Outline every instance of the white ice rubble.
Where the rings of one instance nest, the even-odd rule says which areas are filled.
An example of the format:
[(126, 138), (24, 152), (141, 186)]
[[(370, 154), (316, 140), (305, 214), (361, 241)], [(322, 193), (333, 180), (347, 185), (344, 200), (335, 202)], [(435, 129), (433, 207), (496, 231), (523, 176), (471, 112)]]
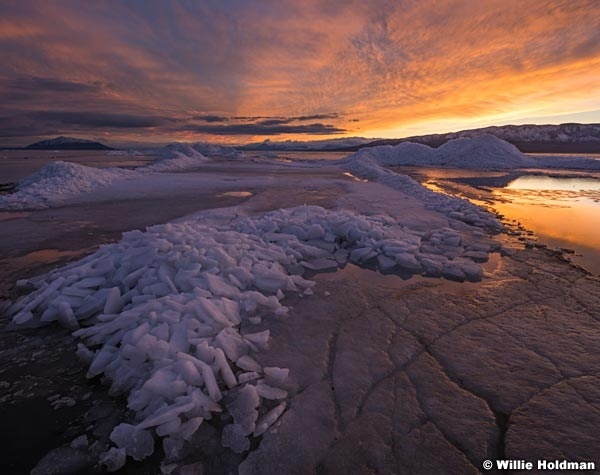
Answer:
[(451, 218), (489, 231), (498, 232), (502, 229), (502, 225), (492, 214), (464, 199), (434, 192), (424, 187), (407, 175), (397, 173), (384, 166), (393, 163), (391, 159), (386, 158), (388, 151), (386, 147), (380, 147), (386, 150), (364, 153), (359, 152), (339, 161), (340, 165), (350, 172), (354, 176), (369, 180), (378, 182), (387, 186), (401, 191), (406, 194), (421, 199), (427, 209), (431, 209), (446, 215)]
[(274, 211), (261, 216), (236, 218), (213, 225), (199, 219), (154, 226), (145, 232), (135, 231), (125, 233), (121, 242), (101, 247), (97, 252), (77, 262), (21, 284), (33, 285), (35, 290), (15, 302), (9, 310), (15, 324), (36, 325), (57, 321), (81, 340), (76, 354), (89, 365), (88, 377), (102, 376), (110, 385), (110, 394), (126, 394), (129, 408), (136, 414), (134, 422), (117, 425), (110, 436), (116, 447), (102, 457), (107, 466), (116, 467), (123, 463), (125, 454), (139, 461), (153, 452), (155, 435), (161, 438), (167, 458), (174, 458), (203, 422), (224, 411), (233, 419), (223, 430), (222, 443), (239, 453), (249, 448), (249, 437), (263, 435), (285, 410), (287, 368), (262, 367), (255, 355), (269, 346), (269, 330), (251, 331), (265, 316), (282, 317), (289, 311), (281, 302), (288, 293), (310, 294), (315, 283), (303, 277), (305, 270), (331, 269), (349, 262), (377, 265), (382, 270), (477, 281), (483, 276), (479, 262), (484, 262), (492, 246), (468, 241), (453, 228), (441, 228), (426, 232), (412, 230), (383, 215), (361, 215), (348, 211), (331, 211), (313, 205)]

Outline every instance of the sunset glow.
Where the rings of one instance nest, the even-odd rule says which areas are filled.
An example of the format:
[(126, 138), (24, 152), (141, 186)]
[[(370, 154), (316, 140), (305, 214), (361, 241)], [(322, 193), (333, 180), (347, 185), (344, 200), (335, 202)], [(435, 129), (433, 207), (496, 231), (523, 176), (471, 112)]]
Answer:
[(37, 138), (64, 134), (101, 139), (110, 143), (212, 140), (233, 143), (270, 139), (311, 139), (348, 136), (398, 137), (509, 123), (600, 122), (600, 2), (593, 1), (444, 0), (435, 2), (259, 1), (189, 2), (49, 2), (7, 1), (0, 6), (0, 48), (3, 67), (0, 77), (2, 145), (24, 145)]

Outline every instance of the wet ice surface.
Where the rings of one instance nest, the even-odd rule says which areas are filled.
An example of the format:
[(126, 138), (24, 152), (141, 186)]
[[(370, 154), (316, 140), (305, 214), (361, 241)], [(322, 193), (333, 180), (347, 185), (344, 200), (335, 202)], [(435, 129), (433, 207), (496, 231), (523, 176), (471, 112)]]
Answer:
[(594, 460), (598, 433), (597, 391), (589, 390), (600, 382), (597, 349), (600, 327), (594, 307), (599, 301), (598, 280), (586, 277), (566, 264), (550, 263), (544, 255), (534, 250), (519, 252), (517, 257), (501, 259), (493, 274), (471, 287), (432, 279), (404, 280), (353, 267), (342, 273), (318, 275), (315, 297), (294, 304), (294, 319), (271, 326), (273, 349), (260, 357), (264, 365), (281, 360), (296, 377), (296, 394), (282, 420), (240, 467), (240, 473), (480, 473), (482, 459), (493, 458)]
[[(547, 256), (542, 249), (519, 250), (518, 242), (502, 242), (504, 258), (496, 254), (481, 268), (480, 283), (461, 283), (441, 278), (411, 277), (427, 272), (424, 258), (434, 263), (457, 259), (486, 260), (494, 242), (486, 236), (486, 225), (495, 228), (494, 219), (457, 200), (436, 198), (413, 182), (377, 170), (351, 169), (351, 173), (369, 179), (361, 183), (332, 169), (311, 172), (312, 178), (295, 170), (259, 168), (260, 180), (232, 168), (227, 178), (214, 168), (209, 178), (198, 175), (177, 177), (177, 184), (212, 184), (214, 193), (254, 190), (248, 202), (227, 212), (195, 214), (198, 229), (188, 219), (161, 229), (168, 240), (178, 225), (213, 233), (201, 226), (227, 226), (237, 232), (267, 225), (251, 239), (267, 237), (265, 251), (282, 240), (265, 211), (314, 203), (325, 207), (304, 214), (314, 222), (280, 220), (290, 235), (320, 250), (309, 259), (300, 252), (306, 277), (317, 282), (310, 292), (288, 291), (279, 304), (289, 308), (287, 314), (270, 311), (244, 315), (239, 335), (270, 333), (270, 349), (249, 350), (252, 361), (235, 354), (235, 334), (221, 340), (230, 352), (223, 357), (212, 354), (217, 340), (190, 353), (195, 359), (178, 360), (145, 389), (164, 392), (158, 405), (144, 415), (134, 403), (131, 412), (107, 408), (112, 420), (101, 434), (92, 432), (98, 422), (77, 425), (39, 465), (38, 471), (60, 459), (86, 465), (87, 474), (100, 459), (109, 468), (118, 468), (126, 455), (141, 459), (156, 445), (155, 457), (140, 463), (128, 462), (126, 473), (185, 473), (202, 467), (206, 473), (229, 473), (239, 467), (240, 473), (338, 473), (342, 472), (478, 473), (483, 457), (587, 459), (597, 438), (591, 407), (596, 403), (598, 322), (594, 313), (599, 301), (597, 280)], [(88, 267), (85, 286), (77, 291), (64, 281), (56, 286), (77, 319), (77, 294), (89, 290), (103, 294), (103, 322), (125, 301), (112, 290), (121, 279), (105, 284), (93, 278), (113, 279), (109, 266), (98, 274), (108, 258)], [(82, 369), (74, 374), (70, 391), (50, 389), (45, 401), (50, 411), (73, 411), (87, 421), (88, 410), (77, 388), (89, 384), (102, 393), (102, 387), (82, 380)], [(7, 374), (5, 401), (15, 413), (26, 408), (23, 395), (35, 392), (27, 381), (16, 391), (8, 370), (19, 349), (3, 354), (0, 375)], [(39, 300), (29, 308), (32, 322), (54, 306), (55, 317), (67, 324), (74, 323), (66, 307), (47, 288), (30, 295)], [(340, 249), (325, 236), (339, 209), (371, 224), (342, 230), (350, 245)], [(134, 202), (143, 198), (143, 189), (128, 190), (117, 184), (93, 193), (100, 201), (87, 201), (92, 210), (111, 195)], [(207, 273), (197, 284), (212, 295), (200, 296), (209, 300), (224, 292), (235, 302), (235, 291), (218, 278), (224, 274)], [(149, 312), (149, 333), (133, 327), (143, 341), (168, 337), (172, 344), (181, 345), (183, 335), (154, 323)], [(103, 355), (121, 347), (113, 337), (90, 346), (95, 353), (92, 374), (113, 361)], [(258, 291), (272, 297), (285, 274), (278, 271), (255, 282)], [(403, 231), (398, 242), (390, 247), (368, 231), (377, 231), (377, 224)], [(194, 368), (202, 370), (200, 388), (209, 394), (198, 396), (202, 414), (193, 414)], [(155, 284), (185, 285), (158, 265)], [(154, 239), (153, 232), (123, 240), (120, 263), (138, 239)], [(165, 194), (166, 183), (155, 177), (149, 180), (153, 199)], [(88, 337), (96, 338), (105, 326), (81, 320)], [(176, 393), (186, 379), (192, 386), (191, 402)], [(32, 283), (54, 285), (61, 271)], [(327, 270), (347, 264), (343, 271), (315, 274), (314, 269)], [(172, 381), (168, 371), (181, 374), (170, 386), (159, 382)], [(203, 323), (212, 325), (224, 315), (215, 314)], [(69, 337), (56, 353), (68, 354)], [(161, 298), (164, 286), (151, 291), (158, 302)], [(227, 259), (204, 254), (221, 266)], [(144, 384), (150, 381), (142, 370), (136, 377)], [(206, 384), (212, 371), (218, 385)], [(460, 274), (447, 272), (447, 278), (461, 280)], [(260, 337), (241, 342), (259, 345)], [(21, 366), (29, 373), (36, 361)], [(116, 383), (109, 370), (105, 383)], [(372, 269), (377, 268), (393, 274), (384, 276)], [(368, 270), (346, 263), (349, 258)], [(121, 343), (134, 342), (123, 333)], [(220, 404), (222, 412), (213, 412), (213, 404)], [(175, 440), (190, 437), (181, 447)], [(22, 464), (16, 473), (29, 471)], [(86, 434), (88, 446), (78, 437)], [(410, 246), (419, 239), (418, 251)], [(131, 348), (126, 359), (135, 359)], [(65, 363), (54, 359), (57, 369)]]
[(600, 217), (600, 177), (597, 173), (557, 172), (546, 170), (528, 170), (506, 174), (497, 172), (466, 173), (461, 170), (447, 170), (431, 169), (426, 171), (422, 170), (412, 170), (426, 186), (437, 191), (451, 193), (466, 197), (474, 202), (489, 206), (510, 220), (516, 220), (526, 229), (532, 231), (534, 235), (523, 234), (529, 242), (538, 242), (553, 248), (568, 249), (570, 258), (573, 262), (600, 276), (600, 241), (598, 237), (597, 224)]

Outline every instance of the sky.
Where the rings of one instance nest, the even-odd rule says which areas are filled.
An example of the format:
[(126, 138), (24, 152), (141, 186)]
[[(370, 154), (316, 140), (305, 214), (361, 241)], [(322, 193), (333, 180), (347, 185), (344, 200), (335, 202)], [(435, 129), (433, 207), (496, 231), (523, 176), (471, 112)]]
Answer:
[(446, 132), (492, 125), (533, 123), (600, 122), (600, 0), (301, 0), (206, 0), (56, 1), (1, 0), (0, 11), (0, 146), (25, 145), (38, 139), (64, 135), (95, 139), (111, 144), (205, 141), (243, 143), (265, 140), (308, 140), (347, 137), (399, 137)]

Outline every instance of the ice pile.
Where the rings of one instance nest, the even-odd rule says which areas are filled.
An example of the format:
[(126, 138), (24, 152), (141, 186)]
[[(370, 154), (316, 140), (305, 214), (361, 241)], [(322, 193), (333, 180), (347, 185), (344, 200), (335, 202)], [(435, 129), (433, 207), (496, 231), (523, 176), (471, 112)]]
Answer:
[[(434, 192), (424, 187), (407, 175), (399, 174), (381, 165), (387, 160), (380, 160), (377, 154), (364, 154), (358, 153), (342, 159), (339, 163), (354, 175), (361, 178), (379, 182), (392, 188), (399, 190), (408, 195), (416, 197), (422, 200), (426, 208), (431, 209), (446, 215), (451, 218), (467, 224), (485, 229), (493, 233), (501, 232), (502, 225), (492, 214), (464, 199)], [(415, 150), (425, 146), (417, 144), (406, 144), (411, 146), (416, 145)]]
[(29, 209), (40, 209), (47, 208), (50, 203), (56, 202), (68, 196), (89, 191), (117, 180), (136, 177), (134, 171), (115, 168), (94, 168), (68, 162), (57, 161), (47, 165), (18, 183), (16, 192), (8, 194), (0, 195), (0, 209), (14, 210)]
[(458, 168), (483, 169), (508, 169), (530, 167), (536, 166), (536, 160), (520, 152), (515, 146), (492, 135), (483, 135), (472, 138), (460, 138), (449, 141), (437, 148), (432, 148), (426, 145), (408, 142), (404, 142), (394, 146), (389, 145), (383, 146), (364, 148), (349, 157), (350, 160), (361, 160), (372, 159), (384, 166), (444, 166)]
[(191, 144), (191, 147), (196, 151), (206, 156), (211, 157), (216, 157), (234, 159), (243, 159), (247, 158), (245, 153), (232, 147), (213, 144), (201, 142)]
[(123, 463), (127, 454), (138, 461), (154, 452), (154, 434), (161, 437), (166, 456), (173, 459), (204, 421), (225, 410), (232, 420), (223, 430), (222, 443), (238, 452), (249, 449), (249, 436), (259, 436), (273, 424), (285, 409), (287, 369), (261, 367), (254, 355), (269, 346), (269, 330), (251, 331), (266, 315), (283, 316), (289, 311), (281, 302), (290, 291), (311, 294), (314, 283), (302, 277), (305, 270), (333, 269), (347, 262), (374, 263), (381, 269), (460, 279), (479, 280), (483, 273), (477, 262), (485, 261), (491, 246), (466, 242), (454, 229), (444, 228), (422, 233), (403, 227), (387, 215), (362, 216), (348, 211), (331, 211), (318, 207), (299, 207), (279, 210), (257, 217), (238, 217), (223, 225), (191, 220), (152, 227), (145, 232), (126, 232), (119, 243), (104, 246), (97, 252), (77, 262), (21, 284), (33, 285), (36, 290), (16, 301), (9, 310), (15, 323), (36, 325), (58, 321), (84, 342), (78, 345), (78, 355), (89, 364), (88, 377), (103, 375), (110, 384), (110, 394), (125, 394), (136, 417), (132, 424), (122, 423), (110, 434), (115, 446), (102, 458), (109, 467)]
[(189, 145), (181, 143), (174, 143), (166, 146), (158, 151), (160, 157), (153, 163), (136, 169), (141, 172), (172, 172), (189, 170), (200, 166), (207, 162), (208, 158), (203, 155)]
[(9, 210), (42, 209), (62, 203), (65, 198), (81, 193), (90, 191), (118, 180), (139, 178), (147, 173), (184, 171), (197, 168), (206, 162), (207, 158), (188, 145), (182, 144), (173, 144), (159, 150), (159, 157), (154, 163), (131, 170), (113, 167), (109, 168), (101, 168), (89, 167), (70, 162), (58, 161), (47, 165), (19, 182), (14, 193), (0, 195), (0, 209)]

